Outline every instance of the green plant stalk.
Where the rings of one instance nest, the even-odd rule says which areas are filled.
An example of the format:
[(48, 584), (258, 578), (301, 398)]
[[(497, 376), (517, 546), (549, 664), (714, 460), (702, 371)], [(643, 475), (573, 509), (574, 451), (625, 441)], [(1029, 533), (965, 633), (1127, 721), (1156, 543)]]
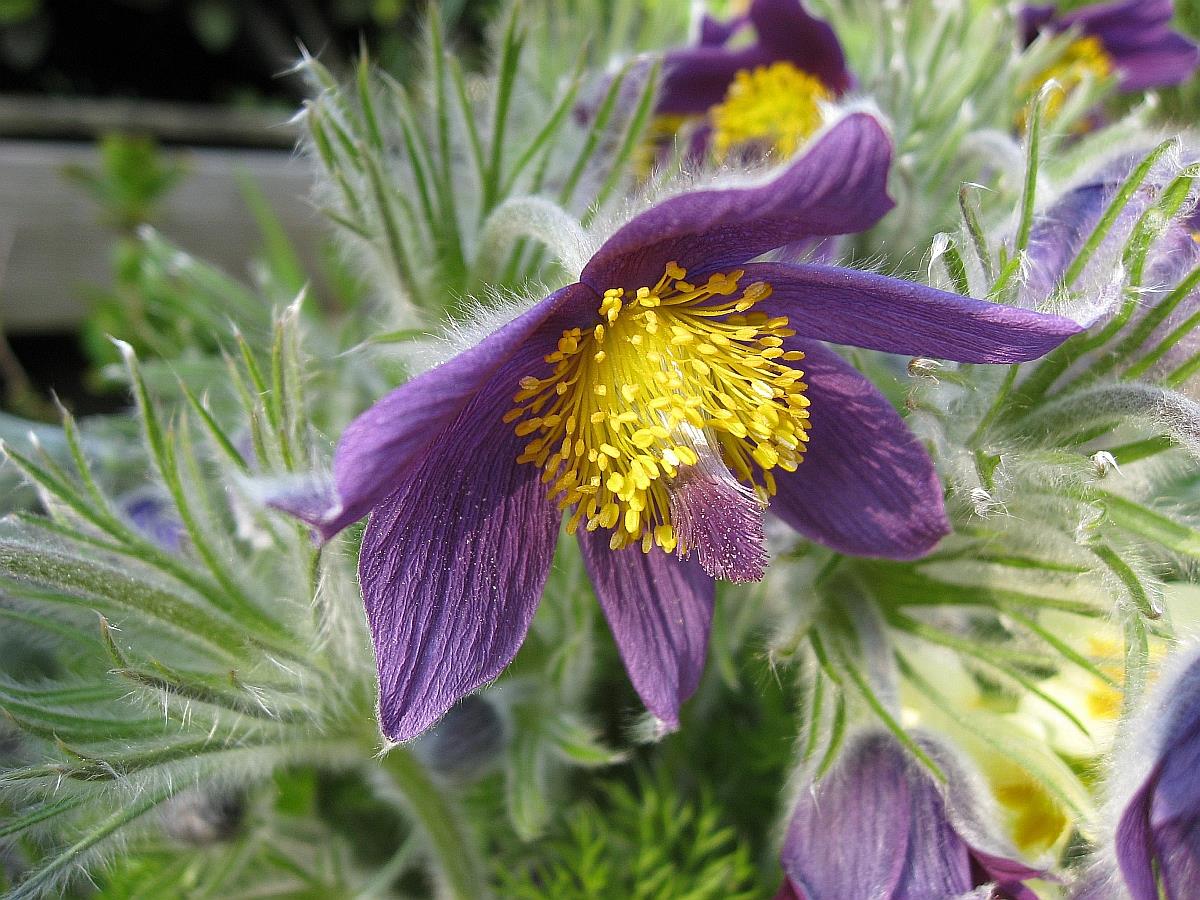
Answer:
[(489, 895), (485, 870), (477, 849), (460, 818), (459, 814), (419, 760), (405, 747), (397, 746), (390, 749), (381, 762), (381, 768), (399, 793), (402, 804), (424, 833), (429, 857), (441, 880), (447, 895), (459, 900), (481, 900)]

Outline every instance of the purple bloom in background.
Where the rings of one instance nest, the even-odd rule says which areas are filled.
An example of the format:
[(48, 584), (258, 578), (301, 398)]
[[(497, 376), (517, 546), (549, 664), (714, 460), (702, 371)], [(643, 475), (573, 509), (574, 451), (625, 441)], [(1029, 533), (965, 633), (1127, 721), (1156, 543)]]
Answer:
[[(810, 15), (799, 0), (753, 0), (746, 14), (724, 22), (705, 17), (702, 23), (699, 45), (670, 51), (665, 57), (663, 81), (656, 112), (671, 134), (689, 120), (699, 125), (692, 150), (703, 151), (711, 142), (720, 157), (736, 146), (764, 144), (786, 158), (822, 125), (821, 104), (840, 96), (853, 84), (841, 46), (830, 24)], [(737, 43), (743, 29), (752, 31), (754, 36), (750, 43)]]
[(677, 727), (680, 705), (696, 688), (706, 653), (715, 579), (759, 579), (765, 564), (763, 517), (765, 505), (808, 538), (845, 553), (910, 560), (927, 553), (949, 529), (932, 460), (887, 400), (865, 378), (820, 342), (982, 363), (1005, 363), (1040, 357), (1079, 329), (1068, 320), (974, 300), (881, 275), (828, 266), (752, 262), (782, 244), (870, 228), (893, 206), (885, 188), (892, 143), (878, 120), (862, 112), (842, 119), (774, 179), (757, 185), (695, 191), (665, 199), (615, 232), (584, 266), (579, 281), (556, 291), (475, 346), (385, 396), (346, 428), (334, 457), (335, 498), (280, 503), (331, 535), (370, 512), (358, 569), (380, 673), (380, 718), (385, 736), (404, 741), (423, 731), (463, 696), (496, 677), (516, 655), (539, 603), (564, 515), (568, 534), (577, 535), (588, 571), (631, 678), (647, 708), (668, 727)]
[[(1032, 230), (1025, 277), (1020, 297), (1022, 305), (1038, 306), (1059, 289), (1068, 269), (1143, 155), (1128, 153), (1065, 192), (1037, 216)], [(1149, 251), (1137, 308), (1132, 315), (1135, 323), (1151, 314), (1163, 319), (1148, 335), (1139, 351), (1146, 353), (1200, 309), (1200, 292), (1193, 291), (1170, 310), (1156, 309), (1200, 262), (1200, 245), (1196, 242), (1197, 214), (1194, 210), (1178, 215), (1164, 228)], [(1125, 295), (1123, 255), (1136, 226), (1177, 174), (1175, 165), (1156, 168), (1118, 214), (1107, 235), (1081, 273), (1066, 287), (1083, 296), (1105, 300), (1092, 327), (1103, 326), (1118, 308)], [(1175, 345), (1142, 368), (1150, 376), (1164, 375), (1199, 349), (1197, 337), (1190, 332), (1181, 336)]]
[(804, 786), (792, 815), (780, 857), (786, 880), (775, 900), (846, 900), (851, 897), (878, 900), (947, 900), (966, 897), (1001, 897), (1013, 900), (1036, 900), (1036, 894), (1023, 882), (1044, 876), (1044, 872), (1023, 864), (989, 835), (969, 775), (945, 747), (924, 738), (919, 743), (948, 779), (944, 786), (889, 733), (867, 733), (850, 742), (837, 765), (821, 782)]
[(1193, 650), (1190, 661), (1173, 675), (1160, 681), (1145, 714), (1144, 729), (1131, 730), (1131, 734), (1145, 735), (1140, 743), (1129, 749), (1127, 763), (1148, 770), (1123, 808), (1116, 831), (1116, 858), (1129, 895), (1135, 900), (1186, 900), (1195, 896), (1200, 880), (1200, 659)]
[[(1168, 28), (1174, 12), (1172, 0), (1118, 0), (1114, 2), (1087, 6), (1060, 15), (1053, 4), (1025, 6), (1019, 18), (1026, 46), (1041, 33), (1055, 34), (1074, 29), (1080, 35), (1075, 45), (1084, 45), (1068, 51), (1068, 59), (1090, 66), (1094, 74), (1104, 75), (1115, 71), (1119, 76), (1122, 91), (1136, 91), (1182, 83), (1192, 76), (1200, 59), (1200, 50), (1195, 43)], [(1064, 73), (1055, 71), (1050, 74), (1061, 77)]]
[(185, 528), (173, 504), (167, 496), (150, 489), (130, 491), (117, 499), (117, 506), (123, 517), (144, 537), (163, 549), (173, 553), (181, 553), (187, 540)]

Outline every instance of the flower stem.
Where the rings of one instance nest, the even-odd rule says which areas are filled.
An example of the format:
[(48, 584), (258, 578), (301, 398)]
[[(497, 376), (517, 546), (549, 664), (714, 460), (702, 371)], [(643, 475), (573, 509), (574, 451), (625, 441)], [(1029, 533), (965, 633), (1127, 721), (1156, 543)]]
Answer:
[(423, 834), (429, 861), (439, 885), (439, 896), (451, 897), (457, 900), (479, 900), (490, 895), (480, 854), (458, 811), (424, 766), (411, 751), (401, 745), (391, 749), (382, 760), (382, 768), (396, 794), (394, 798), (405, 810)]

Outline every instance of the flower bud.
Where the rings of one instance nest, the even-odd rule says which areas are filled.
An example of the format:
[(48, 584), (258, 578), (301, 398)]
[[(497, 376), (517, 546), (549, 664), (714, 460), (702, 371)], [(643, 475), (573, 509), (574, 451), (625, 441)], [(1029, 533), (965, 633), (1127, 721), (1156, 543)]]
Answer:
[(1115, 852), (1121, 875), (1133, 900), (1194, 897), (1195, 886), (1200, 883), (1200, 645), (1194, 644), (1160, 680), (1148, 704), (1129, 732), (1133, 738), (1118, 757), (1116, 791), (1123, 798), (1115, 836)]
[(888, 732), (867, 732), (850, 742), (835, 769), (819, 782), (806, 785), (793, 812), (781, 856), (787, 881), (777, 897), (798, 900), (839, 900), (852, 897), (905, 898), (912, 900), (999, 896), (1021, 900), (1035, 900), (1036, 896), (1023, 882), (1043, 874), (1013, 858), (1013, 853), (986, 834), (980, 823), (987, 818), (965, 768), (946, 747), (922, 736), (918, 743), (947, 778), (944, 785)]

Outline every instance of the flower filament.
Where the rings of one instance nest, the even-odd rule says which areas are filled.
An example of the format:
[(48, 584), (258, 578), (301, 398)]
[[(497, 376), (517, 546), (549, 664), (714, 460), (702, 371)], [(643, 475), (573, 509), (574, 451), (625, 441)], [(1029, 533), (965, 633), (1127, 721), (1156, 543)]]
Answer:
[(786, 319), (752, 309), (772, 293), (769, 284), (755, 281), (738, 292), (743, 270), (710, 275), (704, 285), (686, 282), (686, 272), (672, 261), (655, 287), (607, 289), (598, 310), (600, 322), (590, 329), (574, 328), (565, 331), (545, 362), (554, 368), (543, 377), (525, 376), (504, 421), (514, 423), (517, 435), (532, 437), (517, 460), (544, 468), (542, 479), (562, 510), (573, 508), (566, 530), (612, 528), (612, 550), (639, 542), (646, 553), (655, 545), (667, 552), (689, 553), (672, 524), (672, 498), (681, 481), (717, 466), (734, 477), (763, 504), (775, 493), (774, 468), (792, 472), (801, 461), (810, 423), (803, 373), (787, 364), (804, 358), (802, 352), (783, 349), (784, 340), (794, 334)]
[(792, 155), (824, 122), (821, 104), (833, 100), (833, 94), (818, 78), (785, 61), (778, 61), (770, 65), (737, 72), (722, 102), (710, 110), (713, 129), (713, 146), (717, 158), (724, 158), (732, 148), (749, 144), (766, 144), (783, 158)]

